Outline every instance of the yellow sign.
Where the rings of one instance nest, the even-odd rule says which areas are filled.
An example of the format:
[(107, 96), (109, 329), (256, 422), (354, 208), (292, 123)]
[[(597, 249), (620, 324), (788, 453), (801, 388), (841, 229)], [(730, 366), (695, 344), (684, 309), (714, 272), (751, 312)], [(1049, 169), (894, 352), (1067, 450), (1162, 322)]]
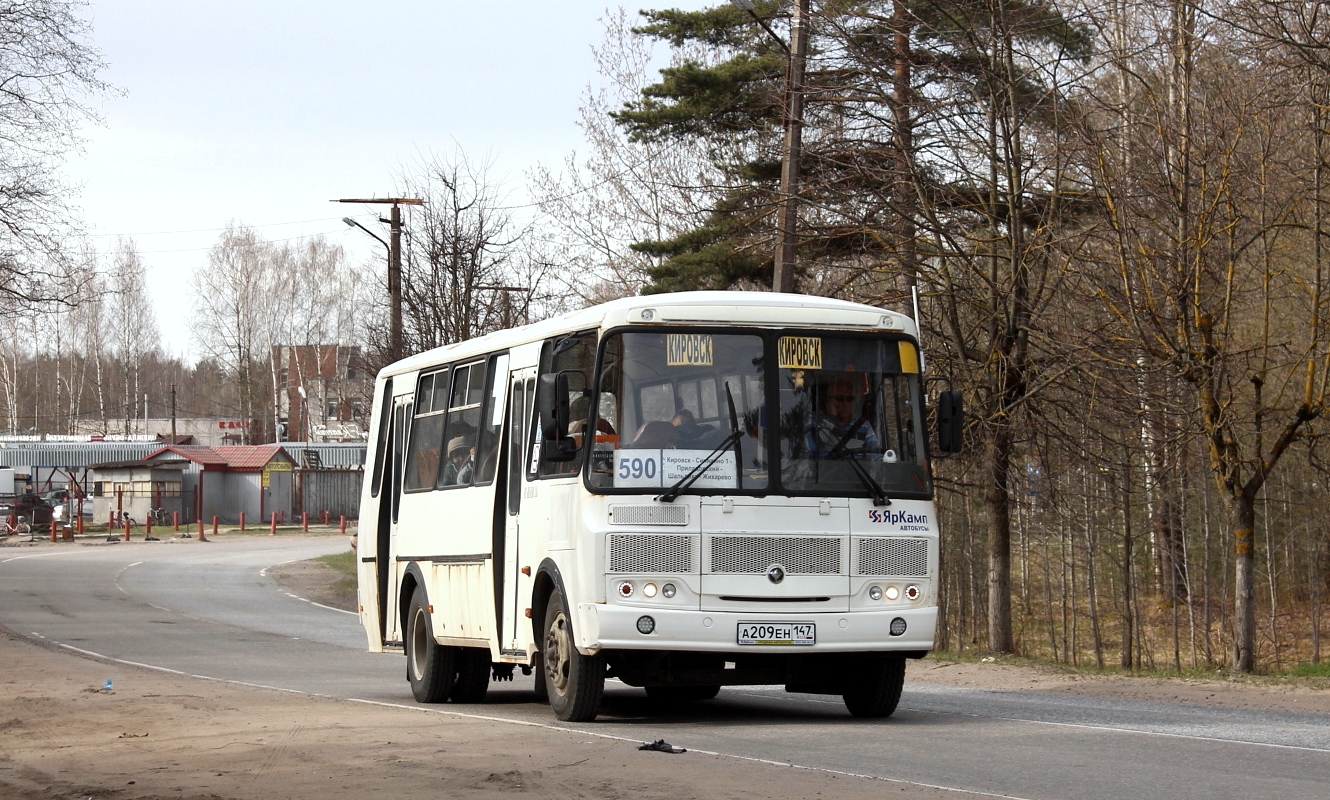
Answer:
[(903, 340), (898, 343), (901, 369), (902, 374), (915, 374), (919, 372), (919, 362), (918, 353), (915, 347), (912, 343)]
[(713, 342), (711, 334), (667, 334), (666, 349), (666, 363), (670, 366), (712, 366), (714, 358)]
[(293, 465), (289, 462), (273, 461), (264, 466), (264, 471), (269, 472), (288, 472), (293, 470)]
[(262, 488), (270, 488), (270, 476), (269, 472), (265, 470), (261, 475), (261, 482)]
[(778, 345), (778, 360), (780, 368), (799, 369), (822, 369), (821, 337), (787, 337), (779, 338)]

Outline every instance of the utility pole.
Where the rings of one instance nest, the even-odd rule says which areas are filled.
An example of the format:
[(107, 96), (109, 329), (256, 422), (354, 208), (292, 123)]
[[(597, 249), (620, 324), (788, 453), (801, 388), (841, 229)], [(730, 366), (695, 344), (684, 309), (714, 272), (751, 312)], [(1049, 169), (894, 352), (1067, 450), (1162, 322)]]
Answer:
[(756, 14), (753, 0), (729, 0), (733, 5), (748, 13), (787, 54), (787, 60), (782, 112), (784, 133), (778, 216), (779, 220), (780, 242), (775, 252), (772, 287), (775, 292), (793, 292), (797, 254), (798, 200), (802, 143), (804, 81), (808, 42), (809, 0), (793, 0), (790, 28), (790, 41), (787, 45), (763, 19)]
[[(390, 219), (378, 221), (390, 224), (390, 241), (384, 244), (388, 247), (388, 288), (390, 308), (390, 360), (395, 361), (404, 357), (401, 270), (401, 250), (400, 241), (402, 222), (400, 205), (424, 205), (424, 200), (415, 198), (353, 199), (334, 200), (333, 202), (371, 204), (391, 204)], [(350, 218), (344, 218), (344, 222), (360, 228), (383, 243), (382, 239)]]
[(177, 420), (176, 393), (176, 384), (172, 383), (170, 389), (170, 411), (171, 433), (171, 446), (178, 444), (176, 439), (177, 433), (176, 424)]

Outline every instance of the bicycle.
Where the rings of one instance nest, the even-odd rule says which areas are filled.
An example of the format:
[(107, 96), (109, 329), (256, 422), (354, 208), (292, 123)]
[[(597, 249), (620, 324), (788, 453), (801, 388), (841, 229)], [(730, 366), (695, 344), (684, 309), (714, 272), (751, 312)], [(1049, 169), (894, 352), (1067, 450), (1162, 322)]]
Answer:
[(21, 515), (11, 517), (7, 515), (4, 519), (4, 526), (6, 535), (25, 534), (32, 535), (32, 530), (25, 516)]
[(163, 507), (149, 509), (149, 516), (155, 526), (163, 527), (172, 523), (171, 514)]

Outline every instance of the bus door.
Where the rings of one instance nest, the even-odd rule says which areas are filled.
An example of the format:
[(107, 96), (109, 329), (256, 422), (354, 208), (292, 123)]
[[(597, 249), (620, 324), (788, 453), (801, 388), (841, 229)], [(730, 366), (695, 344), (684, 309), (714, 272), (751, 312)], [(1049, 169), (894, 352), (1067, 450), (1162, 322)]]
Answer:
[(525, 647), (530, 635), (530, 623), (524, 618), (526, 605), (521, 598), (531, 597), (532, 575), (520, 572), (523, 566), (534, 566), (521, 561), (521, 511), (526, 471), (526, 464), (534, 407), (536, 368), (527, 368), (511, 372), (508, 408), (507, 506), (503, 572), (505, 588), (499, 637), (503, 653), (515, 656), (526, 656)]
[(385, 489), (380, 502), (377, 549), (379, 615), (384, 644), (400, 645), (402, 640), (397, 601), (399, 578), (396, 561), (397, 549), (398, 521), (401, 502), (402, 482), (408, 427), (412, 418), (413, 394), (393, 397), (392, 425), (388, 447), (391, 456)]

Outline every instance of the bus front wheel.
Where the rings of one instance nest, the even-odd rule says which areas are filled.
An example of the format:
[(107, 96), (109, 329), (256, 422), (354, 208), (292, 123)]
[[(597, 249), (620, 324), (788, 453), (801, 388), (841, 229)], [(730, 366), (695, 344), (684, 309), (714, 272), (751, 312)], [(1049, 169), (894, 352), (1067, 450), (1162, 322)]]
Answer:
[(895, 654), (867, 659), (848, 680), (852, 681), (843, 696), (846, 707), (853, 716), (861, 718), (882, 718), (890, 716), (895, 711), (902, 693), (905, 671), (905, 658)]
[(546, 610), (542, 643), (543, 679), (551, 707), (558, 718), (563, 721), (586, 722), (594, 719), (604, 690), (605, 668), (603, 655), (585, 656), (575, 648), (571, 616), (566, 612), (564, 599), (557, 591), (550, 599)]
[(405, 644), (407, 663), (407, 676), (415, 699), (422, 703), (443, 703), (452, 689), (457, 669), (455, 649), (439, 645), (433, 637), (429, 608), (423, 588), (416, 587), (408, 608)]

